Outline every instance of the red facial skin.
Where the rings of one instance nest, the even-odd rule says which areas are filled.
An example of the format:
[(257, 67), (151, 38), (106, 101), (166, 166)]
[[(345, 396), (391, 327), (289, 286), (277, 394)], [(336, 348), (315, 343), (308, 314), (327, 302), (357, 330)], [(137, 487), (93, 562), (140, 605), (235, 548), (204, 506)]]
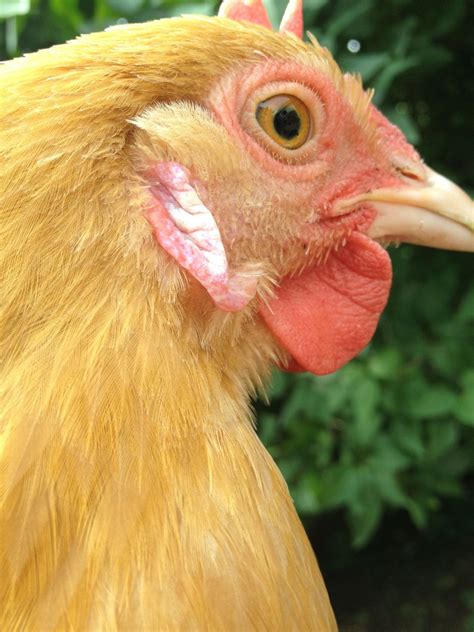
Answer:
[[(288, 236), (287, 250), (294, 248), (295, 240), (304, 248), (315, 249), (315, 264), (302, 262), (303, 272), (295, 278), (292, 273), (282, 276), (275, 300), (261, 307), (261, 316), (290, 356), (289, 369), (324, 374), (335, 371), (357, 354), (370, 341), (387, 300), (391, 282), (391, 266), (386, 251), (363, 235), (374, 217), (374, 211), (368, 206), (351, 209), (344, 216), (334, 216), (337, 202), (377, 188), (402, 186), (402, 170), (420, 164), (420, 158), (398, 129), (392, 125), (371, 104), (357, 110), (345, 94), (338, 90), (332, 77), (319, 70), (290, 62), (279, 64), (272, 61), (230, 78), (217, 87), (208, 102), (216, 118), (242, 145), (259, 168), (266, 172), (269, 185), (285, 192), (292, 208), (283, 204), (285, 215), (277, 220), (286, 227)], [(255, 102), (267, 94), (268, 84), (271, 92), (284, 93), (290, 90), (307, 104), (316, 122), (312, 137), (301, 150), (289, 154), (272, 146), (273, 141), (264, 138), (254, 122)], [(361, 90), (357, 98), (364, 98)]]
[[(337, 88), (333, 78), (317, 69), (294, 62), (279, 63), (271, 61), (230, 76), (216, 87), (206, 102), (215, 117), (244, 148), (271, 181), (272, 186), (291, 184), (292, 206), (297, 208), (306, 207), (309, 203), (321, 218), (330, 217), (334, 204), (338, 199), (350, 197), (371, 189), (401, 185), (399, 169), (401, 164), (420, 163), (419, 155), (407, 142), (400, 130), (394, 126), (371, 104), (361, 118), (356, 116), (354, 106)], [(252, 131), (242, 125), (242, 118), (256, 91), (270, 84), (289, 84), (306, 89), (305, 101), (312, 100), (308, 104), (317, 114), (313, 139), (298, 151), (283, 151), (275, 144), (263, 146), (264, 134), (256, 138), (257, 124)], [(271, 153), (279, 151), (281, 155), (276, 160)], [(300, 215), (299, 228), (306, 230), (307, 226), (302, 225)], [(359, 99), (364, 97), (361, 89)], [(346, 77), (348, 83), (354, 79)], [(251, 104), (249, 113), (253, 115)]]
[[(174, 258), (203, 284), (219, 308), (231, 311), (242, 309), (254, 295), (256, 284), (247, 282), (246, 264), (262, 264), (274, 270), (279, 286), (274, 299), (260, 308), (261, 317), (290, 357), (290, 366), (324, 374), (336, 370), (357, 354), (370, 341), (387, 299), (391, 281), (390, 263), (385, 250), (364, 235), (373, 220), (375, 211), (367, 204), (339, 211), (339, 202), (374, 189), (403, 186), (403, 171), (419, 168), (421, 161), (398, 129), (393, 126), (374, 108), (358, 83), (352, 77), (343, 77), (322, 51), (314, 55), (308, 52), (308, 57), (289, 62), (267, 61), (240, 69), (217, 84), (203, 104), (206, 111), (211, 113), (216, 137), (220, 136), (229, 156), (214, 156), (214, 161), (206, 169), (198, 155), (194, 163), (204, 170), (189, 176), (197, 197), (207, 201), (200, 205), (217, 224), (215, 250), (224, 265), (219, 278), (214, 279), (207, 248), (188, 257), (189, 239), (194, 224), (193, 211), (188, 212), (188, 224), (167, 225), (167, 244), (163, 241), (164, 227), (154, 226), (158, 241)], [(290, 151), (279, 146), (260, 126), (255, 115), (258, 103), (278, 94), (292, 94), (306, 105), (312, 121), (311, 133), (301, 148)], [(151, 192), (160, 191), (161, 182), (152, 182)], [(173, 203), (174, 214), (178, 217), (183, 209)], [(163, 213), (151, 212), (150, 217), (163, 218)], [(155, 195), (156, 208), (165, 201)], [(242, 276), (233, 272), (244, 269)]]

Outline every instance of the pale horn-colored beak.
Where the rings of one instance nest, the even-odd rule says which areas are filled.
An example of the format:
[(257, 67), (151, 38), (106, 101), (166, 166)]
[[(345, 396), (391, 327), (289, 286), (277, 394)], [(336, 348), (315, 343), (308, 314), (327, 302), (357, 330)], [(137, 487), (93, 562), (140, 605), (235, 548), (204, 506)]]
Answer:
[(474, 252), (474, 203), (465, 192), (452, 182), (424, 165), (423, 178), (410, 181), (398, 187), (374, 190), (351, 199), (351, 203), (369, 202), (375, 207), (377, 214), (367, 233), (369, 237), (382, 242), (404, 242), (444, 249)]

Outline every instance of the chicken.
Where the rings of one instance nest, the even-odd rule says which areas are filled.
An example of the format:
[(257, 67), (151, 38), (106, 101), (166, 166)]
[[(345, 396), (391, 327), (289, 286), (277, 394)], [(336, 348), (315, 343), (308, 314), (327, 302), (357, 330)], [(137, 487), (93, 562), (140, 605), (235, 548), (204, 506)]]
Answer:
[(322, 375), (336, 370), (368, 344), (386, 302), (392, 275), (387, 251), (377, 242), (404, 241), (473, 251), (473, 203), (459, 188), (427, 168), (399, 131), (374, 108), (357, 78), (343, 75), (327, 51), (314, 40), (302, 42), (301, 4), (291, 0), (279, 33), (272, 32), (260, 1), (225, 0), (217, 18), (187, 17), (113, 28), (6, 63), (0, 71), (1, 232), (2, 308), (0, 590), (1, 630), (162, 630), (336, 630), (336, 623), (319, 569), (281, 475), (254, 433), (250, 399), (265, 383), (274, 364)]

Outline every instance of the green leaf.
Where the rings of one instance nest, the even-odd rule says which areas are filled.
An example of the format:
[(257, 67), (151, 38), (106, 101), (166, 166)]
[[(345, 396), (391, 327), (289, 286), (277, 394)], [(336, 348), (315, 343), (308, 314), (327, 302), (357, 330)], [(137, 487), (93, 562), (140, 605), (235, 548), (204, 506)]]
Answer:
[(0, 5), (0, 19), (4, 19), (26, 14), (29, 13), (31, 6), (30, 0), (1, 0)]
[(304, 380), (300, 380), (296, 384), (290, 395), (282, 408), (281, 420), (285, 423), (291, 423), (297, 416), (305, 414), (308, 409), (311, 414), (313, 407), (313, 402), (308, 396), (308, 391), (307, 386)]
[(468, 444), (465, 447), (459, 444), (455, 446), (449, 452), (443, 455), (442, 460), (437, 462), (437, 472), (441, 477), (446, 478), (460, 479), (473, 468), (473, 446)]
[(456, 417), (464, 424), (470, 426), (474, 426), (474, 369), (468, 369), (462, 374), (461, 384), (463, 388), (463, 392), (459, 398), (454, 410)]
[(296, 456), (282, 459), (281, 458), (278, 462), (279, 467), (286, 481), (292, 480), (300, 469), (301, 465), (300, 461)]
[(371, 496), (364, 500), (363, 504), (358, 507), (350, 506), (349, 511), (349, 522), (352, 533), (352, 544), (356, 549), (361, 548), (366, 544), (377, 527), (381, 518), (382, 512), (382, 503), (379, 497)]
[(399, 420), (395, 421), (392, 427), (391, 432), (393, 438), (398, 445), (411, 456), (418, 460), (422, 459), (425, 453), (425, 448), (422, 437), (422, 421), (413, 418), (412, 420), (404, 421)]
[(214, 15), (215, 9), (215, 4), (212, 2), (206, 2), (197, 0), (196, 2), (184, 2), (179, 4), (175, 4), (171, 5), (170, 10), (166, 12), (166, 16), (197, 15)]
[(284, 0), (265, 0), (265, 6), (269, 17), (273, 27), (276, 31), (278, 29), (285, 7)]
[(445, 386), (439, 385), (435, 385), (421, 393), (419, 397), (410, 402), (409, 410), (412, 415), (419, 418), (430, 418), (447, 415), (453, 411), (456, 405), (457, 399), (456, 394)]
[(375, 490), (377, 491), (380, 497), (391, 505), (404, 507), (407, 505), (408, 499), (400, 484), (396, 473), (392, 470), (387, 469), (383, 467), (383, 464), (379, 463), (376, 467), (372, 468), (372, 478)]
[(374, 103), (377, 105), (381, 105), (384, 101), (387, 94), (392, 84), (398, 76), (410, 69), (417, 66), (417, 60), (413, 58), (408, 57), (404, 59), (393, 61), (385, 67), (378, 77), (374, 85), (375, 92), (374, 99)]
[(321, 504), (326, 509), (334, 508), (350, 502), (357, 494), (360, 486), (360, 481), (355, 472), (354, 468), (344, 466), (340, 464), (336, 464), (331, 468), (329, 468), (322, 472), (320, 484), (321, 494)]
[[(323, 8), (328, 4), (329, 0), (305, 0), (304, 5), (304, 10), (305, 14), (309, 14), (310, 18), (314, 20), (316, 16), (321, 10)], [(283, 0), (284, 4), (286, 5), (288, 1)]]
[(67, 28), (68, 25), (73, 31), (79, 32), (81, 26), (84, 21), (84, 17), (81, 12), (79, 6), (79, 0), (49, 0), (51, 11), (63, 22), (63, 26)]
[(347, 72), (356, 73), (360, 73), (363, 79), (364, 83), (371, 81), (376, 74), (380, 70), (390, 61), (390, 57), (388, 53), (385, 52), (381, 53), (361, 53), (348, 55), (348, 54), (341, 55), (338, 60), (342, 68)]
[(405, 58), (408, 53), (410, 43), (413, 37), (413, 32), (416, 27), (417, 20), (414, 16), (410, 16), (398, 25), (399, 26), (396, 40), (394, 42), (393, 53), (396, 58)]
[(306, 514), (315, 513), (321, 508), (318, 499), (318, 491), (319, 485), (317, 477), (314, 472), (309, 472), (303, 476), (299, 484), (295, 488), (293, 492), (293, 497), (298, 510), (299, 511)]
[(458, 310), (457, 309), (456, 320), (462, 322), (468, 322), (474, 320), (474, 287), (472, 287), (467, 293), (464, 298)]
[(378, 429), (380, 424), (381, 418), (377, 413), (377, 407), (380, 397), (380, 389), (378, 383), (367, 378), (355, 387), (351, 397), (355, 421), (353, 428), (354, 437), (357, 442), (362, 445), (366, 445), (371, 441)]
[(417, 527), (420, 529), (424, 528), (426, 526), (428, 518), (427, 512), (423, 505), (419, 503), (415, 500), (409, 499), (406, 506), (409, 512), (411, 518)]
[(468, 426), (474, 427), (474, 392), (470, 391), (463, 394), (460, 398), (458, 404), (455, 409), (455, 414), (458, 420), (464, 424)]
[(144, 3), (144, 0), (106, 0), (106, 4), (112, 8), (116, 12), (125, 14), (126, 15), (136, 13), (140, 9), (141, 9)]
[(257, 421), (258, 425), (258, 430), (261, 441), (268, 446), (275, 442), (274, 441), (278, 433), (277, 421), (274, 414), (266, 412), (260, 415)]
[(334, 414), (342, 409), (350, 397), (355, 379), (360, 374), (355, 372), (356, 364), (354, 363), (345, 367), (337, 374), (322, 377), (319, 381), (323, 385), (329, 411)]
[(371, 8), (373, 3), (372, 0), (359, 0), (358, 2), (354, 3), (344, 11), (339, 12), (333, 20), (331, 21), (326, 30), (328, 36), (335, 37), (349, 27), (358, 18), (368, 12)]
[(379, 434), (379, 435), (374, 442), (373, 451), (369, 461), (376, 462), (382, 467), (390, 471), (396, 472), (406, 467), (409, 462), (408, 458), (400, 451), (394, 443), (390, 435), (386, 434)]
[(368, 368), (370, 372), (375, 378), (382, 379), (393, 379), (400, 368), (402, 361), (402, 357), (400, 351), (396, 348), (392, 347), (388, 347), (373, 354), (369, 359), (368, 364)]
[(314, 459), (315, 465), (319, 468), (328, 468), (332, 461), (335, 438), (330, 430), (325, 428), (314, 432), (314, 450), (315, 454)]
[(277, 398), (282, 396), (288, 389), (290, 385), (290, 379), (288, 375), (278, 370), (274, 370), (272, 374), (272, 379), (270, 391), (270, 398)]
[(438, 422), (431, 422), (428, 429), (427, 454), (431, 460), (435, 460), (443, 456), (449, 449), (453, 447), (457, 440), (459, 435), (459, 426), (452, 422), (444, 421)]

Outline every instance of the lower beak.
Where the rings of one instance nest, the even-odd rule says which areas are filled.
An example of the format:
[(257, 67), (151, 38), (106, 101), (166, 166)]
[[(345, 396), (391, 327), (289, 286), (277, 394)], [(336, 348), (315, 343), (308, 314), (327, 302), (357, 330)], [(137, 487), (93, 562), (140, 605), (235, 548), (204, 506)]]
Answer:
[(366, 234), (377, 241), (389, 241), (404, 242), (444, 249), (474, 252), (474, 203), (465, 192), (452, 182), (429, 168), (424, 166), (425, 171), (423, 180), (417, 180), (395, 188), (383, 188), (358, 196), (360, 200), (370, 202), (378, 213)]

